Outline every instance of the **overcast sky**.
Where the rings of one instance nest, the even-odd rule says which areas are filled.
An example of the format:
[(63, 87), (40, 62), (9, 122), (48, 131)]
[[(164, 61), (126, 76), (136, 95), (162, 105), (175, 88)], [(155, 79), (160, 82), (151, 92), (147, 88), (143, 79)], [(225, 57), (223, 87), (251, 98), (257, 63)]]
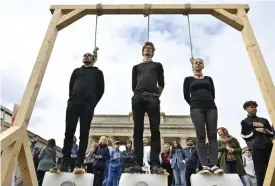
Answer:
[[(257, 81), (240, 33), (213, 17), (206, 15), (190, 15), (195, 57), (202, 57), (206, 63), (204, 74), (213, 77), (216, 90), (216, 101), (219, 111), (219, 118), (218, 125), (226, 127), (232, 135), (239, 139), (242, 146), (246, 145), (240, 136), (240, 121), (246, 116), (246, 112), (242, 109), (242, 104), (247, 100), (255, 100), (259, 103), (258, 115), (267, 118), (271, 122)], [(8, 7), (1, 9), (1, 31), (0, 53), (1, 63), (0, 67), (1, 81), (1, 104), (12, 110), (14, 103), (20, 103), (23, 94), (51, 17), (49, 9), (51, 4), (95, 4), (99, 2), (91, 0), (53, 0), (43, 1), (31, 0), (23, 1), (15, 0), (13, 1), (4, 1), (1, 6)], [(83, 53), (93, 50), (94, 40), (95, 16), (87, 16), (61, 31), (55, 44), (50, 60), (28, 128), (33, 132), (47, 139), (55, 138), (60, 147), (63, 143), (65, 124), (65, 113), (68, 96), (68, 85), (70, 76), (74, 68), (81, 66)], [(147, 19), (141, 15), (137, 16), (129, 15), (103, 16), (99, 18), (98, 33), (99, 60), (96, 64), (104, 73), (106, 86), (105, 93), (95, 112), (97, 114), (128, 114), (131, 109), (131, 74), (132, 66), (142, 61), (141, 51), (142, 45), (146, 39)], [(161, 110), (168, 115), (189, 115), (189, 106), (183, 98), (182, 86), (184, 78), (192, 74), (190, 62), (190, 50), (188, 36), (187, 17), (179, 15), (152, 15), (151, 20), (150, 40), (156, 45), (154, 60), (163, 63), (166, 85), (161, 98)], [(275, 65), (274, 61), (275, 55), (275, 22), (270, 18), (275, 16), (275, 2), (255, 2), (250, 4), (249, 18), (254, 29), (255, 34), (274, 82), (275, 78)], [(100, 3), (141, 3), (136, 0), (104, 0)], [(142, 1), (142, 3), (165, 3), (165, 0)], [(170, 3), (184, 3), (179, 0), (171, 0)], [(200, 1), (187, 1), (194, 3), (200, 3)], [(241, 1), (229, 1), (231, 2), (246, 3)], [(217, 0), (211, 3), (219, 3)]]

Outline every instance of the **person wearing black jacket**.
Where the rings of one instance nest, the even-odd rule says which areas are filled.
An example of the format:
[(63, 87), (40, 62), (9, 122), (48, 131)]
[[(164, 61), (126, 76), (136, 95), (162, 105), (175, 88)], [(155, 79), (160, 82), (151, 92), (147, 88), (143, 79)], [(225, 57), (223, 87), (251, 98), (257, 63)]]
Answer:
[(262, 186), (264, 181), (265, 175), (269, 161), (273, 145), (272, 143), (272, 139), (274, 135), (272, 128), (267, 119), (256, 116), (258, 104), (254, 101), (248, 101), (243, 104), (243, 109), (247, 111), (247, 117), (241, 121), (241, 137), (245, 140), (249, 150), (252, 150), (252, 156), (254, 164), (257, 181), (257, 186)]
[(135, 159), (134, 165), (124, 170), (125, 172), (132, 173), (142, 173), (143, 159), (143, 141), (144, 123), (144, 119), (145, 113), (147, 113), (150, 121), (151, 139), (150, 168), (152, 174), (162, 174), (166, 171), (160, 166), (159, 158), (159, 154), (161, 150), (160, 133), (160, 102), (159, 97), (161, 96), (164, 86), (164, 72), (163, 67), (161, 63), (152, 61), (155, 50), (154, 44), (151, 42), (146, 42), (142, 49), (143, 61), (139, 64), (133, 66), (132, 71), (132, 90), (134, 94), (132, 98), (132, 109), (134, 124), (134, 132), (133, 136), (134, 144), (134, 161)]
[(131, 140), (127, 140), (126, 145), (126, 150), (124, 150), (122, 154), (122, 158), (123, 162), (122, 169), (121, 173), (124, 172), (125, 169), (131, 166), (131, 164), (134, 159), (134, 152), (132, 148), (132, 142)]
[(73, 137), (74, 137), (78, 121), (80, 118), (80, 136), (79, 147), (75, 169), (75, 171), (79, 172), (83, 172), (83, 164), (85, 157), (85, 153), (87, 146), (88, 142), (88, 138), (91, 122), (93, 118), (95, 108), (98, 103), (102, 97), (104, 93), (104, 76), (102, 71), (96, 67), (93, 66), (96, 60), (96, 54), (86, 53), (83, 56), (83, 61), (84, 65), (74, 70), (71, 76), (69, 84), (69, 96), (66, 113), (66, 123), (64, 145), (62, 151), (63, 155), (63, 159), (61, 167), (61, 171), (68, 172), (70, 161), (71, 151), (73, 143)]
[(186, 186), (191, 186), (191, 175), (193, 174), (197, 174), (195, 173), (199, 170), (201, 170), (199, 159), (199, 158), (196, 147), (194, 147), (193, 149), (192, 147), (191, 155), (189, 157), (186, 162), (185, 168), (186, 168), (185, 172)]

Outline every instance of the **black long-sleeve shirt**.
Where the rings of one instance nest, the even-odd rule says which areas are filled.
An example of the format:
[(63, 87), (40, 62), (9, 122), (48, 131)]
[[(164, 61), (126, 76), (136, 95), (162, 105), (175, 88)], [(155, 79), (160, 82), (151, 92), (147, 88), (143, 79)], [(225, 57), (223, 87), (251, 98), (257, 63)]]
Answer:
[(103, 72), (96, 67), (87, 67), (83, 66), (80, 68), (76, 68), (73, 72), (70, 79), (69, 88), (69, 95), (68, 104), (87, 104), (93, 106), (91, 107), (95, 107), (98, 103), (102, 97), (104, 93), (105, 85)]
[[(267, 119), (255, 116), (247, 116), (246, 118), (241, 121), (241, 135), (242, 137), (246, 142), (249, 149), (264, 149), (267, 147), (273, 146), (272, 145), (272, 139), (274, 136), (274, 132), (272, 128)], [(253, 126), (253, 122), (258, 122), (263, 124), (266, 132), (266, 134), (256, 131), (256, 127)]]
[(138, 93), (147, 92), (159, 94), (159, 91), (158, 86), (164, 88), (164, 72), (162, 64), (158, 62), (150, 62), (146, 63), (141, 63), (137, 65), (134, 66), (132, 70), (132, 89), (134, 93)]
[(217, 108), (214, 100), (215, 98), (215, 89), (214, 84), (212, 78), (208, 76), (204, 76), (204, 78), (202, 79), (197, 79), (191, 76), (184, 78), (183, 89), (183, 91), (184, 97), (186, 101), (190, 106), (190, 110), (200, 108), (200, 109), (207, 108), (211, 109), (209, 108), (215, 109)]

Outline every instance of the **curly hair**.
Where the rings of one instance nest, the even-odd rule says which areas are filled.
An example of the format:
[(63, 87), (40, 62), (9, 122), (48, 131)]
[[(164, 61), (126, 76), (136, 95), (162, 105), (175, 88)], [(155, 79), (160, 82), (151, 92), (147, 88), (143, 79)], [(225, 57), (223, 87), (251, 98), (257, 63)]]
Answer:
[(153, 43), (148, 41), (146, 42), (145, 43), (142, 48), (142, 55), (143, 53), (143, 52), (146, 46), (151, 46), (152, 48), (152, 53), (154, 56), (155, 48), (155, 47)]
[(252, 101), (247, 101), (243, 104), (243, 108), (245, 111), (247, 107), (253, 106), (258, 107), (258, 105), (256, 101), (254, 101), (250, 100)]

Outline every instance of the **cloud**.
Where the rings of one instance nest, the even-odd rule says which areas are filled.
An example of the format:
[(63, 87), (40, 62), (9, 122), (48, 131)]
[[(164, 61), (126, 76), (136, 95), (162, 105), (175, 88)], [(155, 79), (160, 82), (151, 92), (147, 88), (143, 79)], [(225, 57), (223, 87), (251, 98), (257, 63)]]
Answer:
[[(206, 63), (205, 74), (211, 76), (214, 80), (216, 91), (216, 101), (219, 111), (219, 126), (223, 126), (229, 129), (230, 133), (239, 139), (242, 146), (246, 145), (240, 136), (240, 121), (247, 115), (242, 109), (243, 102), (247, 100), (256, 100), (259, 104), (259, 115), (270, 119), (240, 33), (213, 17), (205, 15), (190, 15), (194, 55), (204, 58)], [(1, 60), (0, 73), (2, 77), (1, 94), (2, 104), (12, 109), (14, 103), (19, 103), (30, 75), (50, 20), (51, 15), (48, 9), (51, 4), (77, 4), (97, 3), (93, 1), (60, 0), (56, 1), (32, 1), (27, 2), (15, 1), (5, 1), (3, 6), (14, 8), (10, 9), (3, 9), (1, 18), (6, 25), (1, 31), (4, 42), (1, 42)], [(66, 104), (68, 97), (68, 82), (73, 69), (81, 66), (81, 58), (84, 52), (93, 50), (94, 44), (94, 34), (95, 16), (87, 16), (61, 31), (58, 35), (31, 119), (29, 129), (46, 139), (55, 138), (58, 145), (62, 146), (64, 137)], [(142, 45), (147, 36), (147, 19), (140, 15), (120, 15), (116, 16), (99, 16), (97, 43), (99, 47), (99, 59), (96, 65), (105, 73), (106, 91), (96, 110), (96, 114), (128, 114), (131, 109), (131, 71), (133, 66), (142, 60), (141, 51)], [(156, 45), (155, 61), (160, 61), (164, 65), (166, 86), (161, 99), (161, 110), (167, 114), (189, 115), (189, 107), (183, 98), (182, 87), (183, 79), (192, 74), (190, 62), (190, 50), (187, 20), (186, 16), (178, 15), (151, 15), (150, 40)], [(274, 82), (275, 66), (274, 62), (275, 37), (271, 37), (275, 31), (274, 21), (265, 17), (274, 17), (275, 2), (250, 3), (251, 10), (248, 15), (270, 72)], [(105, 1), (101, 3), (141, 3), (138, 1)], [(144, 1), (144, 3), (168, 3), (164, 0)], [(182, 3), (182, 1), (176, 0), (170, 3)], [(227, 3), (223, 1), (216, 1), (211, 3)], [(242, 0), (233, 2), (244, 3)], [(200, 1), (189, 1), (195, 3)]]

